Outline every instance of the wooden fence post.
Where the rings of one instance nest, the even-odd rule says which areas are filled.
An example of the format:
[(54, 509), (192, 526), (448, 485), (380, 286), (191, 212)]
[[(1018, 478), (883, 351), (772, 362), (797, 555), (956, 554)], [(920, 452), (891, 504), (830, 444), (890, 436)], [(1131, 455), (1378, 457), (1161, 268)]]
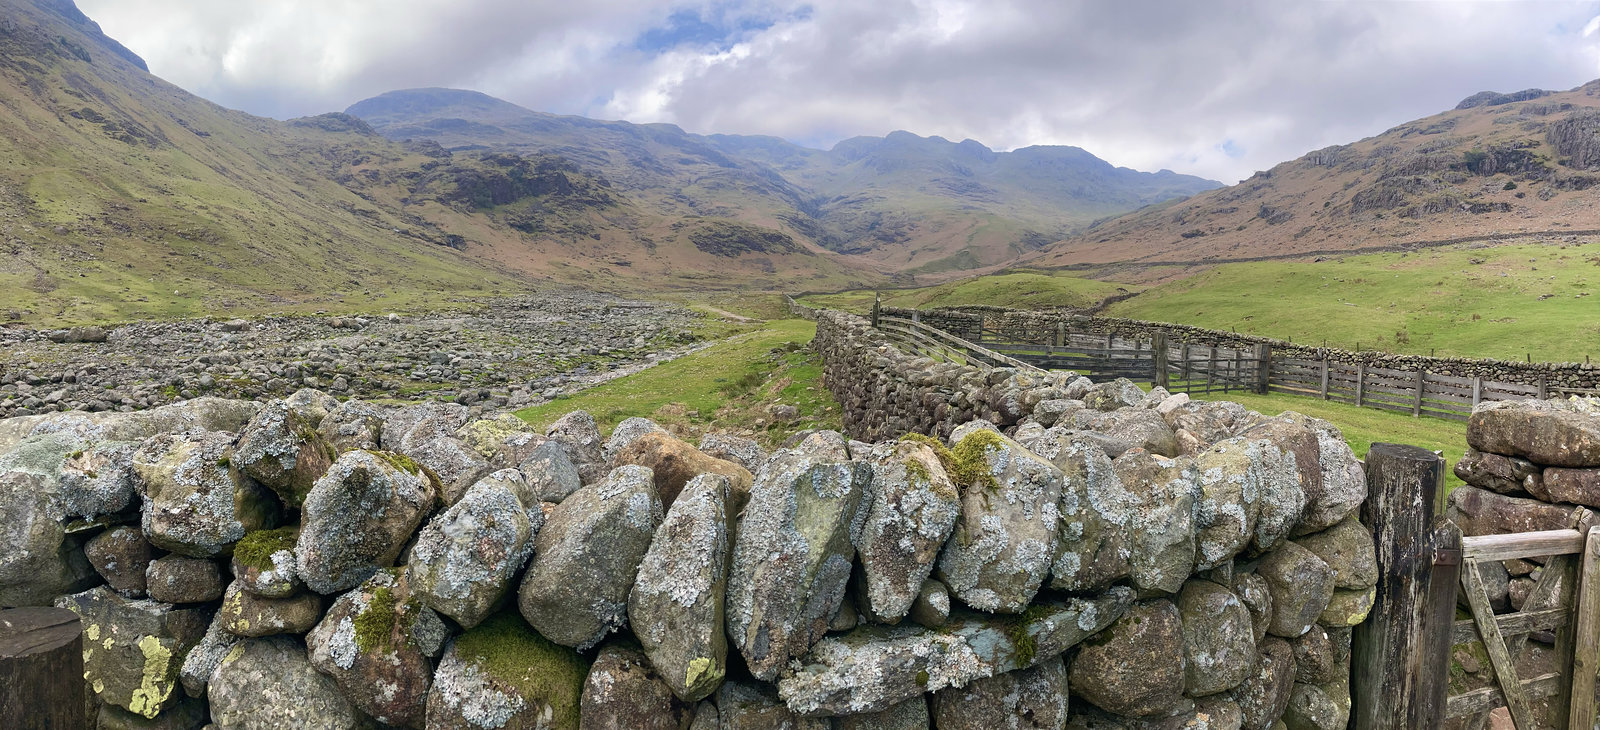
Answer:
[(1460, 568), (1459, 530), (1438, 521), (1435, 495), (1443, 489), (1445, 461), (1430, 451), (1414, 446), (1374, 443), (1369, 451), (1365, 470), (1370, 494), (1362, 509), (1363, 522), (1372, 527), (1380, 572), (1374, 606), (1367, 621), (1355, 628), (1352, 667), (1353, 727), (1359, 730), (1394, 730), (1438, 727), (1444, 717), (1456, 585)]
[(81, 728), (85, 726), (85, 685), (83, 671), (81, 623), (78, 615), (65, 609), (31, 607), (0, 611), (0, 726), (12, 730), (42, 730), (56, 728)]
[(878, 328), (881, 314), (881, 296), (876, 292), (871, 313), (871, 320), (873, 328)]
[(1066, 329), (1065, 322), (1058, 320), (1056, 324), (1055, 347), (1063, 347), (1065, 344)]
[(1257, 377), (1256, 392), (1260, 394), (1267, 394), (1270, 384), (1272, 349), (1270, 343), (1258, 343), (1256, 356), (1257, 362)]
[(1483, 382), (1481, 377), (1474, 377), (1473, 381), (1472, 400), (1472, 404), (1475, 408), (1481, 401), (1482, 393), (1482, 386)]
[(1166, 332), (1157, 332), (1152, 335), (1152, 345), (1155, 374), (1154, 380), (1156, 386), (1165, 388), (1169, 385), (1168, 368), (1168, 346)]
[(1185, 383), (1186, 391), (1190, 386), (1188, 382), (1190, 379), (1190, 345), (1187, 340), (1183, 342), (1180, 355), (1181, 359), (1181, 378)]
[(1358, 365), (1357, 372), (1356, 397), (1356, 405), (1359, 407), (1364, 406), (1364, 391), (1365, 385), (1366, 365), (1363, 363)]
[(1573, 635), (1574, 643), (1568, 723), (1568, 728), (1592, 728), (1595, 720), (1595, 684), (1597, 671), (1600, 671), (1600, 527), (1593, 527), (1588, 532), (1578, 587), (1576, 628)]
[(1425, 385), (1425, 369), (1418, 369), (1416, 376), (1416, 393), (1413, 408), (1413, 417), (1420, 417)]
[(1328, 400), (1329, 380), (1329, 365), (1328, 360), (1324, 357), (1321, 361), (1321, 373), (1320, 394), (1321, 400)]

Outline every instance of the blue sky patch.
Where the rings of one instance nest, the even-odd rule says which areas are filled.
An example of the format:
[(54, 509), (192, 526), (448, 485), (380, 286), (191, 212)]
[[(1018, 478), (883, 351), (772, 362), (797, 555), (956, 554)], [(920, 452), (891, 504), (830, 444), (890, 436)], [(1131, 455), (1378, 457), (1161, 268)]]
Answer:
[(703, 10), (693, 8), (674, 11), (661, 26), (649, 29), (636, 38), (633, 45), (638, 50), (653, 54), (684, 46), (710, 47), (723, 52), (749, 35), (768, 29), (782, 21), (804, 20), (811, 15), (811, 8), (804, 7), (792, 13), (762, 15), (738, 10), (727, 3), (719, 3)]

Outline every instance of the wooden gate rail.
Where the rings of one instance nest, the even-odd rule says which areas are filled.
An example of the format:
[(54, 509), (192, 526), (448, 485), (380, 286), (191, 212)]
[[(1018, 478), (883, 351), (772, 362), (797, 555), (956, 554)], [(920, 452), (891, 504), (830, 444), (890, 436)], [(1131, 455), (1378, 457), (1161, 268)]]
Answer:
[[(1594, 698), (1597, 658), (1600, 653), (1600, 548), (1600, 527), (1586, 531), (1573, 529), (1461, 538), (1461, 582), (1473, 618), (1454, 622), (1450, 629), (1452, 644), (1482, 643), (1489, 658), (1497, 685), (1449, 697), (1445, 704), (1445, 717), (1474, 717), (1476, 727), (1490, 709), (1503, 705), (1509, 709), (1514, 725), (1520, 730), (1538, 727), (1530, 702), (1537, 697), (1554, 697), (1552, 726), (1591, 729), (1595, 718)], [(1478, 567), (1482, 562), (1548, 556), (1540, 580), (1519, 611), (1495, 616)], [(1523, 680), (1516, 662), (1531, 632), (1555, 630), (1558, 670)], [(1447, 605), (1453, 607), (1456, 601), (1452, 595)], [(1460, 533), (1452, 523), (1447, 527)]]
[(890, 339), (909, 339), (926, 343), (930, 342), (941, 348), (961, 353), (969, 364), (986, 368), (1001, 367), (1010, 367), (1029, 372), (1044, 372), (1040, 368), (1018, 359), (999, 353), (915, 320), (882, 315), (876, 320), (879, 330), (899, 335)]

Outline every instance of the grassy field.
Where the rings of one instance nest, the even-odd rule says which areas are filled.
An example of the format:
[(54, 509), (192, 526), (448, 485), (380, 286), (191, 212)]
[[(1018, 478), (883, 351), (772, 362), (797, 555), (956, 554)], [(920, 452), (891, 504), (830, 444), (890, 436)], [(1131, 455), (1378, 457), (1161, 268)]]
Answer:
[(1246, 332), (1346, 348), (1380, 349), (1394, 352), (1511, 359), (1582, 362), (1589, 355), (1600, 356), (1600, 320), (1594, 316), (1598, 304), (1590, 298), (1600, 280), (1600, 243), (1577, 245), (1520, 245), (1489, 248), (1452, 248), (1405, 254), (1377, 254), (1317, 262), (1267, 262), (1225, 265), (1180, 281), (1158, 286), (1111, 307), (1107, 314)]
[[(1095, 304), (1107, 297), (1139, 287), (1071, 276), (1058, 272), (1030, 271), (1014, 271), (1005, 273), (963, 280), (926, 288), (882, 291), (884, 306), (927, 308), (968, 305), (986, 305), (1028, 309), (1036, 309), (1062, 306), (1085, 307)], [(860, 312), (870, 310), (874, 295), (873, 291), (854, 291), (837, 294), (803, 297), (805, 304)]]
[[(815, 334), (815, 324), (803, 320), (781, 319), (750, 326), (746, 332), (701, 351), (574, 395), (517, 412), (518, 416), (541, 429), (572, 409), (588, 410), (606, 433), (630, 416), (647, 416), (685, 436), (695, 437), (709, 430), (730, 431), (752, 437), (771, 448), (798, 430), (813, 428), (840, 429), (840, 409), (821, 383), (821, 363), (817, 355), (803, 348)], [(784, 423), (773, 420), (767, 409), (774, 404), (792, 405), (799, 409), (799, 418)]]
[[(1308, 262), (1261, 262), (1222, 265), (1149, 288), (1108, 308), (1108, 315), (1223, 329), (1344, 348), (1413, 354), (1582, 363), (1600, 352), (1600, 323), (1592, 295), (1600, 284), (1600, 243), (1576, 242), (1563, 244), (1465, 245), (1408, 253), (1371, 254)], [(924, 307), (981, 304), (1033, 309), (1088, 304), (1118, 292), (1118, 284), (1042, 271), (1026, 271), (982, 277), (930, 288), (884, 292), (886, 305)], [(806, 303), (861, 312), (871, 307), (871, 290), (805, 297)]]
[(1285, 411), (1293, 411), (1329, 421), (1338, 426), (1357, 456), (1364, 458), (1372, 443), (1383, 442), (1413, 445), (1442, 453), (1447, 461), (1446, 488), (1451, 489), (1463, 483), (1448, 469), (1463, 455), (1466, 445), (1466, 423), (1427, 417), (1419, 418), (1393, 412), (1289, 395), (1259, 395), (1247, 393), (1230, 393), (1215, 399), (1234, 401), (1266, 415), (1276, 415)]

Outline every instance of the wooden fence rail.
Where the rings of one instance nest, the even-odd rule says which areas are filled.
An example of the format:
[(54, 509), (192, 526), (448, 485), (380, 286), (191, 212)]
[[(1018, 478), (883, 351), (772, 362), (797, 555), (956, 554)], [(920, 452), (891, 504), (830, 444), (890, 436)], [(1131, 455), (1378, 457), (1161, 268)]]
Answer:
[(1063, 321), (1050, 330), (1018, 327), (990, 328), (976, 319), (951, 332), (932, 327), (914, 315), (911, 319), (882, 315), (875, 318), (881, 330), (918, 353), (945, 360), (953, 359), (988, 367), (1000, 366), (1079, 371), (1095, 379), (1126, 378), (1194, 395), (1239, 391), (1296, 395), (1409, 414), (1465, 421), (1479, 402), (1541, 398), (1564, 394), (1543, 385), (1530, 385), (1341, 362), (1275, 355), (1267, 344), (1248, 349), (1169, 342), (1164, 332), (1145, 339), (1121, 337), (1113, 334), (1070, 332)]

